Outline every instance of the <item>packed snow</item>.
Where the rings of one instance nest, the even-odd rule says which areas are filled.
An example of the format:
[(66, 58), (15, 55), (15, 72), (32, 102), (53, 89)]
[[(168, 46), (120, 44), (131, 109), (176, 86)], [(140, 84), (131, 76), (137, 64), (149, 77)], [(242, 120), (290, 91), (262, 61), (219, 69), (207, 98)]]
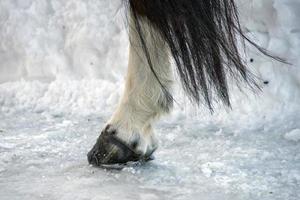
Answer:
[(259, 78), (262, 91), (255, 94), (248, 90), (241, 91), (232, 84), (232, 110), (218, 107), (213, 115), (204, 107), (194, 108), (184, 96), (181, 90), (175, 91), (176, 104), (172, 114), (164, 117), (155, 127), (160, 146), (155, 155), (155, 160), (145, 164), (132, 164), (120, 170), (106, 170), (88, 166), (86, 155), (94, 143), (105, 123), (112, 113), (122, 93), (128, 55), (128, 41), (123, 9), (119, 0), (0, 0), (0, 7), (0, 196), (0, 200), (37, 199), (63, 199), (67, 200), (102, 199), (135, 199), (218, 200), (222, 199), (239, 200), (253, 199), (266, 200), (300, 200), (300, 0), (258, 0), (238, 1), (243, 27), (249, 36), (271, 52), (288, 60), (292, 65), (282, 64), (263, 56), (250, 46), (245, 56), (249, 66)]

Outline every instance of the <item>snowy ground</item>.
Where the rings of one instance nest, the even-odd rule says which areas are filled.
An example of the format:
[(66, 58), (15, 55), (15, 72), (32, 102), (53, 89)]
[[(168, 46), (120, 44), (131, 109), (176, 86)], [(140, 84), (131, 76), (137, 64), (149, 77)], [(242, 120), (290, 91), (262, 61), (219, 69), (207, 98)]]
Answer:
[(213, 116), (204, 108), (195, 109), (182, 96), (181, 92), (175, 95), (178, 102), (172, 115), (164, 117), (156, 127), (160, 145), (155, 155), (155, 160), (143, 165), (132, 165), (120, 170), (109, 171), (92, 167), (87, 164), (86, 154), (93, 144), (105, 122), (113, 111), (122, 92), (124, 72), (127, 60), (127, 41), (126, 32), (120, 22), (121, 15), (115, 13), (119, 6), (119, 0), (0, 0), (0, 168), (0, 200), (39, 199), (55, 200), (60, 199), (96, 200), (107, 199), (151, 199), (217, 200), (221, 199), (240, 200), (252, 199), (267, 200), (300, 200), (300, 14), (300, 4), (298, 0), (263, 0), (240, 1), (243, 24), (253, 38), (269, 50), (288, 59), (293, 65), (283, 65), (262, 57), (254, 51), (250, 51), (247, 59), (254, 58), (254, 62), (248, 63), (261, 79), (262, 92), (257, 95), (247, 92), (243, 94), (233, 87), (232, 93), (233, 111), (228, 111), (218, 107)]
[(127, 167), (120, 171), (108, 171), (88, 166), (86, 158), (86, 154), (95, 141), (106, 117), (101, 115), (79, 116), (71, 116), (33, 112), (24, 112), (16, 114), (0, 116), (1, 137), (0, 146), (0, 188), (1, 200), (24, 199), (141, 199), (231, 199), (283, 199), (296, 200), (300, 198), (299, 188), (300, 184), (300, 130), (295, 128), (299, 126), (300, 117), (293, 115), (275, 120), (270, 123), (253, 127), (246, 127), (236, 124), (230, 126), (208, 122), (201, 123), (197, 120), (179, 120), (171, 123), (164, 121), (158, 125), (157, 132), (160, 139), (160, 149), (155, 153), (156, 159), (148, 164)]

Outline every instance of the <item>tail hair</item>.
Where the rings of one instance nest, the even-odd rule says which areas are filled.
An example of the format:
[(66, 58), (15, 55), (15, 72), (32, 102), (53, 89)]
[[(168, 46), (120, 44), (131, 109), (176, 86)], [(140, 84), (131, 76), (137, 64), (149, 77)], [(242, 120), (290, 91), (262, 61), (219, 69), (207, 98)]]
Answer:
[(232, 76), (238, 83), (242, 81), (246, 82), (251, 88), (258, 88), (254, 76), (250, 73), (245, 64), (238, 49), (238, 42), (248, 42), (256, 48), (263, 54), (276, 60), (281, 62), (285, 62), (284, 60), (271, 54), (251, 40), (243, 33), (239, 20), (238, 10), (234, 0), (124, 0), (128, 7), (135, 21), (134, 25), (139, 35), (144, 52), (148, 60), (148, 64), (157, 79), (161, 83), (155, 72), (145, 40), (144, 34), (141, 28), (141, 20), (147, 20), (161, 35), (167, 44), (177, 67), (177, 70), (184, 90), (190, 98), (190, 100), (198, 104), (204, 102), (212, 112), (213, 110), (213, 94), (217, 95), (218, 99), (222, 101), (225, 105), (230, 107), (230, 102), (227, 79)]

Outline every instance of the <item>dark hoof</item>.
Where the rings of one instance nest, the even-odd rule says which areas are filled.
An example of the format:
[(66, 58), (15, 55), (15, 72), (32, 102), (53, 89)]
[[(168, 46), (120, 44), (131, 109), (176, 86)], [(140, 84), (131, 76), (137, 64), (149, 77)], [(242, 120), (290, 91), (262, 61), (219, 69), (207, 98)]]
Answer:
[(96, 143), (90, 151), (87, 156), (88, 157), (88, 161), (91, 165), (98, 166), (110, 165), (119, 164), (125, 164), (128, 162), (144, 161), (148, 161), (152, 159), (152, 154), (154, 151), (145, 155), (141, 153), (136, 151), (135, 148), (137, 146), (136, 142), (130, 145), (123, 141), (118, 138), (116, 130), (111, 130), (109, 124), (98, 138)]

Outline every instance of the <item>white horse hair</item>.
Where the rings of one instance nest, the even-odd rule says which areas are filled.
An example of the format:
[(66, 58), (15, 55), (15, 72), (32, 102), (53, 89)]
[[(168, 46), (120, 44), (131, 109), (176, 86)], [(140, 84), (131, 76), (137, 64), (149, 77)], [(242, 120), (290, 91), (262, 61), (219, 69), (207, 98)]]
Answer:
[[(147, 59), (143, 53), (138, 34), (134, 27), (135, 26), (130, 26), (130, 46), (129, 59), (125, 90), (122, 98), (116, 111), (109, 122), (111, 128), (116, 129), (119, 131), (118, 137), (127, 143), (131, 140), (142, 139), (137, 150), (144, 153), (151, 152), (157, 147), (154, 137), (152, 126), (153, 122), (158, 119), (161, 115), (170, 111), (173, 105), (172, 99), (168, 97), (152, 72), (148, 66)], [(149, 50), (153, 65), (160, 81), (164, 85), (166, 89), (171, 89), (173, 78), (169, 55), (166, 44), (159, 35), (148, 23), (144, 22), (142, 25), (144, 30), (149, 33), (154, 32), (151, 34), (147, 34), (145, 38), (147, 46)], [(156, 51), (158, 43), (159, 45), (159, 51)], [(131, 24), (133, 20), (131, 17)]]

